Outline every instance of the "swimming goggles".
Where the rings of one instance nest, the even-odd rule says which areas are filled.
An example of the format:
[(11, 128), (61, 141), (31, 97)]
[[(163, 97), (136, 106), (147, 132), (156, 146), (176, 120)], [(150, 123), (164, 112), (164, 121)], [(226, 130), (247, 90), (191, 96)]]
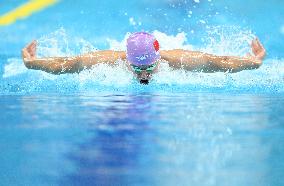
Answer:
[(157, 62), (153, 64), (148, 66), (139, 66), (131, 65), (131, 66), (135, 73), (141, 73), (143, 71), (147, 71), (149, 73), (153, 72), (153, 71), (156, 67), (157, 66)]

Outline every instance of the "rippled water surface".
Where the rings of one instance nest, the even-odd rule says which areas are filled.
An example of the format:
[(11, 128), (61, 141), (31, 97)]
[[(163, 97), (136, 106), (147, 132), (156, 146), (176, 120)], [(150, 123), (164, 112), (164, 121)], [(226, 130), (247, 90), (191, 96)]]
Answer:
[(195, 185), (283, 185), (284, 168), (283, 161), (284, 154), (283, 137), (284, 133), (283, 96), (258, 94), (190, 93), (162, 94), (149, 94), (111, 95), (106, 93), (97, 95), (38, 95), (2, 96), (0, 101), (1, 107), (0, 146), (2, 150), (0, 154), (1, 164), (0, 174), (1, 182), (5, 185), (112, 185)]

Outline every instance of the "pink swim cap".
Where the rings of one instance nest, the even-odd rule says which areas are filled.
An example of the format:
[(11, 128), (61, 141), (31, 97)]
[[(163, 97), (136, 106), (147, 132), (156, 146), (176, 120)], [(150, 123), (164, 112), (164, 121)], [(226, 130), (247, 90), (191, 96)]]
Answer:
[(150, 65), (155, 64), (156, 60), (160, 59), (159, 48), (159, 44), (158, 42), (153, 35), (150, 34), (145, 32), (139, 32), (131, 34), (127, 40), (127, 60), (132, 64), (138, 66), (146, 65)]

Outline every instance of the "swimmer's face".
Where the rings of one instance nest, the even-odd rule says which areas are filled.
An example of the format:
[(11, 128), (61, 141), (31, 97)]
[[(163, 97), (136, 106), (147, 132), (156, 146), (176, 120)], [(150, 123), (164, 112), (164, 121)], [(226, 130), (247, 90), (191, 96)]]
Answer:
[(152, 76), (152, 73), (150, 73), (145, 70), (144, 70), (140, 73), (136, 73), (136, 75), (138, 79), (141, 84), (148, 84)]
[(152, 73), (156, 71), (158, 65), (157, 62), (151, 65), (145, 66), (139, 66), (131, 65), (132, 69), (132, 70), (135, 74), (137, 78), (141, 84), (148, 84), (152, 76)]

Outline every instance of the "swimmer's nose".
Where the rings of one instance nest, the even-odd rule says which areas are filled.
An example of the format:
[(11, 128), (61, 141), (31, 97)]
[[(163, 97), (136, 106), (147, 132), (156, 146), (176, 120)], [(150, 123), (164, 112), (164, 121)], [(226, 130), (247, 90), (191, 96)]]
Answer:
[(140, 83), (143, 84), (148, 84), (151, 77), (151, 74), (145, 71), (142, 71), (141, 74), (139, 74), (138, 78)]
[(147, 79), (151, 78), (151, 74), (145, 71), (142, 71), (140, 75), (139, 79)]

